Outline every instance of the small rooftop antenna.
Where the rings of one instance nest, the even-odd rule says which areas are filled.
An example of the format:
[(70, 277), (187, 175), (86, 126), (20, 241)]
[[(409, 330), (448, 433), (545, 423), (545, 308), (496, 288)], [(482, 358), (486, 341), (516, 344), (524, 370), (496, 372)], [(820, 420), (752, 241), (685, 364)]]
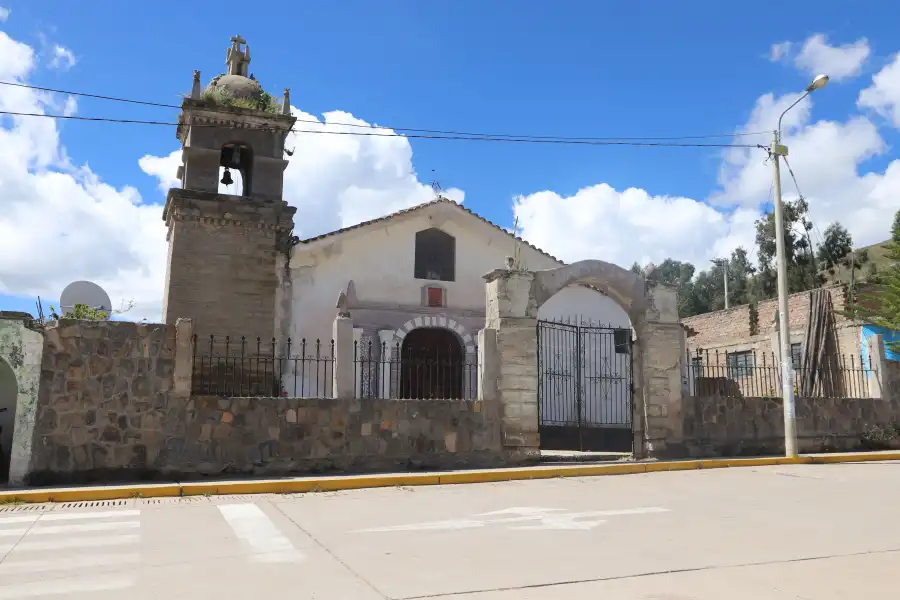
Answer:
[[(431, 181), (431, 186), (435, 196), (435, 200), (443, 198), (442, 193), (442, 189), (439, 182), (435, 178)], [(433, 177), (435, 177), (435, 172), (432, 168), (432, 173)]]

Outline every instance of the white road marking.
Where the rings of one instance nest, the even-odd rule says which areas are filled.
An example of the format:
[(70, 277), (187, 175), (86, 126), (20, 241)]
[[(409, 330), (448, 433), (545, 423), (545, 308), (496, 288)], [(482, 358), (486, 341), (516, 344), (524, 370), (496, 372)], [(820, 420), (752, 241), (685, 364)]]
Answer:
[(121, 510), (117, 511), (78, 512), (66, 513), (51, 513), (40, 515), (40, 522), (52, 521), (113, 518), (136, 517), (140, 515), (140, 510)]
[[(15, 547), (16, 554), (23, 551), (42, 551), (62, 549), (91, 548), (139, 543), (140, 537), (136, 534), (119, 535), (98, 537), (86, 537), (63, 539), (56, 539), (36, 541), (31, 541), (29, 535)], [(14, 547), (9, 544), (8, 548), (0, 546), (0, 552), (8, 552)]]
[(255, 562), (296, 562), (303, 559), (303, 555), (295, 549), (290, 540), (284, 536), (269, 518), (256, 504), (248, 503), (244, 504), (227, 504), (218, 506), (221, 513), (241, 542), (253, 552), (251, 559)]
[(25, 534), (29, 530), (26, 528), (17, 528), (15, 529), (0, 529), (0, 537), (20, 536)]
[(11, 573), (24, 573), (76, 569), (109, 565), (114, 566), (125, 564), (136, 564), (140, 562), (140, 554), (134, 553), (127, 553), (123, 554), (105, 554), (81, 556), (73, 556), (33, 559), (35, 560), (17, 560), (9, 557), (0, 564), (0, 576)]
[(516, 523), (531, 522), (535, 524), (512, 526), (510, 529), (525, 530), (553, 529), (558, 530), (588, 530), (607, 522), (601, 517), (628, 515), (651, 514), (669, 512), (668, 509), (657, 507), (642, 507), (626, 509), (573, 512), (566, 512), (562, 509), (534, 507), (514, 507), (506, 509), (479, 514), (469, 518), (429, 522), (386, 527), (364, 529), (360, 532), (382, 532), (467, 529), (484, 527), (488, 525), (510, 525)]
[(62, 525), (46, 526), (42, 527), (39, 523), (30, 530), (29, 535), (45, 535), (75, 533), (84, 532), (111, 531), (125, 529), (136, 529), (140, 527), (140, 521), (132, 520), (134, 521), (124, 521), (93, 523), (89, 523), (72, 525)]
[(12, 516), (0, 517), (0, 526), (8, 524), (19, 523), (30, 523), (35, 521), (42, 515), (38, 514), (31, 514), (29, 515), (20, 515)]
[(77, 579), (69, 578), (9, 585), (0, 585), (0, 600), (11, 600), (61, 594), (70, 595), (81, 592), (87, 592), (117, 590), (132, 587), (136, 582), (136, 578), (132, 576), (115, 576), (105, 579)]

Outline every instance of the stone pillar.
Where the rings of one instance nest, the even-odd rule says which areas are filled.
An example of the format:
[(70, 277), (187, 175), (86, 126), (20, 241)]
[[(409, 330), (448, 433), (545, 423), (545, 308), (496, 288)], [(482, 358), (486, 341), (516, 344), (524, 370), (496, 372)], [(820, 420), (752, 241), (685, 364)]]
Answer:
[(867, 341), (869, 366), (866, 375), (868, 386), (868, 393), (871, 398), (884, 398), (887, 396), (885, 387), (886, 377), (887, 362), (884, 343), (882, 335), (874, 335), (869, 337)]
[(355, 389), (353, 373), (354, 367), (353, 347), (354, 337), (354, 329), (351, 317), (338, 315), (334, 320), (332, 337), (335, 345), (335, 354), (333, 366), (333, 380), (332, 391), (335, 398), (349, 399), (355, 397)]
[(635, 450), (639, 457), (677, 457), (687, 455), (683, 445), (683, 393), (682, 376), (685, 353), (685, 336), (678, 316), (677, 305), (677, 291), (673, 287), (660, 284), (648, 284), (647, 305), (643, 327), (644, 335), (637, 340), (638, 349), (635, 359), (634, 385), (636, 390), (643, 390), (643, 415), (638, 415), (634, 423)]
[[(496, 395), (500, 405), (502, 445), (510, 461), (528, 461), (538, 459), (540, 452), (538, 424), (537, 371), (537, 308), (531, 289), (534, 273), (527, 271), (518, 271), (498, 269), (486, 275), (486, 318), (485, 329), (491, 329), (496, 340), (497, 358)], [(491, 382), (482, 380), (482, 393), (487, 392)], [(486, 340), (491, 334), (485, 333), (481, 335)]]
[(394, 330), (388, 329), (378, 331), (379, 351), (378, 375), (380, 388), (379, 393), (379, 397), (385, 399), (392, 398), (392, 388), (391, 383), (393, 379), (393, 368), (394, 364), (393, 349)]
[(188, 318), (178, 318), (175, 324), (175, 341), (173, 383), (173, 395), (187, 397), (192, 393), (192, 379), (194, 363), (193, 321)]

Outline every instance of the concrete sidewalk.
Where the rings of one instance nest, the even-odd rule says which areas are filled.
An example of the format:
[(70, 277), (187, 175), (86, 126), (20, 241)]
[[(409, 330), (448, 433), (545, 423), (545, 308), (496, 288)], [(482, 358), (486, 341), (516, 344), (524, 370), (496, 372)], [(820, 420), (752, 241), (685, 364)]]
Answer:
[(895, 597), (900, 557), (900, 523), (890, 500), (900, 493), (900, 462), (872, 461), (816, 467), (808, 464), (672, 471), (622, 477), (573, 477), (464, 486), (388, 487), (305, 494), (214, 495), (8, 506), (0, 507), (0, 600), (121, 600), (217, 600), (223, 598), (289, 597), (293, 599), (390, 600), (589, 600), (608, 597), (617, 600), (836, 600)]
[(384, 487), (477, 483), (523, 480), (634, 474), (687, 470), (784, 465), (845, 463), (900, 460), (900, 451), (867, 452), (802, 455), (794, 458), (778, 457), (732, 458), (662, 461), (615, 462), (596, 464), (552, 465), (438, 472), (416, 472), (358, 475), (340, 475), (270, 479), (251, 479), (135, 484), (121, 484), (19, 489), (0, 492), (0, 503), (31, 503), (92, 501), (137, 498), (152, 498), (228, 494), (297, 493)]

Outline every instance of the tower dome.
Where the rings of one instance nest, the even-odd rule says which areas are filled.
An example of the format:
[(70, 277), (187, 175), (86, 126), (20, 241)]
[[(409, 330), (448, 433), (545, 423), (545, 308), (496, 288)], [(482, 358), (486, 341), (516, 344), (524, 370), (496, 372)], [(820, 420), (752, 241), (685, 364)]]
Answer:
[(235, 99), (258, 101), (262, 98), (263, 90), (262, 86), (254, 79), (240, 75), (226, 74), (222, 74), (212, 79), (206, 90), (222, 90)]

